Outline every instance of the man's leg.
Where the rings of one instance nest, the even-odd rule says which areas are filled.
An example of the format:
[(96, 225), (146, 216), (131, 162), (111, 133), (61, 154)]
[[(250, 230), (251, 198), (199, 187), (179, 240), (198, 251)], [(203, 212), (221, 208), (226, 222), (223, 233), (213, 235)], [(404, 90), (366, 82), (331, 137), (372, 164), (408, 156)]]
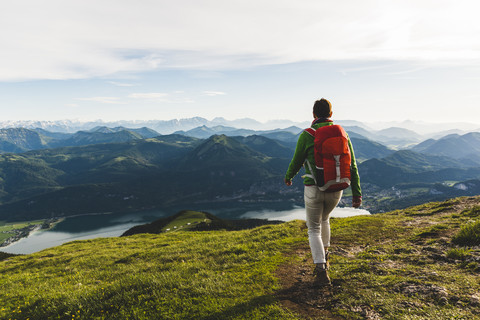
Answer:
[(339, 202), (344, 191), (337, 191), (339, 192), (325, 193), (324, 196), (324, 209), (322, 213), (321, 230), (322, 241), (324, 246), (325, 254), (325, 258), (327, 266), (327, 270), (329, 268), (329, 264), (328, 257), (329, 256), (328, 249), (330, 246), (330, 239), (331, 235), (329, 219), (330, 217), (330, 213), (332, 212)]
[(320, 192), (316, 186), (305, 186), (304, 194), (306, 213), (306, 220), (308, 231), (309, 242), (312, 254), (313, 261), (315, 264), (326, 263), (325, 258), (324, 245), (322, 239), (322, 234), (321, 221), (324, 208), (323, 197), (323, 192)]

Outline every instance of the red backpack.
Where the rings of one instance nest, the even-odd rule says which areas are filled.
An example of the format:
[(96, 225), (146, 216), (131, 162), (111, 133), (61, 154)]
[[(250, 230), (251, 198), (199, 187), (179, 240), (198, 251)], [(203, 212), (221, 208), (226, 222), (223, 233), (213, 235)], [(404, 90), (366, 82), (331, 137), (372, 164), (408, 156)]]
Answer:
[(351, 175), (350, 171), (351, 161), (351, 155), (348, 143), (348, 136), (344, 129), (339, 125), (327, 125), (317, 129), (309, 128), (304, 130), (314, 137), (314, 147), (315, 165), (316, 169), (314, 172), (311, 165), (308, 160), (306, 161), (312, 174), (316, 184), (321, 191), (330, 192), (340, 191), (347, 188), (351, 182)]

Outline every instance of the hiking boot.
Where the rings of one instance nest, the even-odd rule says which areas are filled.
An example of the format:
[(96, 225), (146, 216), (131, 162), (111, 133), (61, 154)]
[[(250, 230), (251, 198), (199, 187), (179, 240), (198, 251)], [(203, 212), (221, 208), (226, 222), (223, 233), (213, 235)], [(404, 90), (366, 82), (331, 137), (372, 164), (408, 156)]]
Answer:
[(326, 264), (317, 264), (314, 270), (314, 277), (315, 277), (314, 281), (314, 285), (319, 287), (332, 285), (329, 277), (327, 273)]

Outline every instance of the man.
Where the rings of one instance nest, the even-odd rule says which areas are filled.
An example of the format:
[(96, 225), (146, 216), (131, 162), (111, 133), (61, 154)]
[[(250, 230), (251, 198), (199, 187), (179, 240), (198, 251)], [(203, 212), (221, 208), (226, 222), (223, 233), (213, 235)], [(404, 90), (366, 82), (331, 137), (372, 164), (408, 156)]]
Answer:
[[(316, 185), (309, 167), (315, 168), (314, 147), (314, 137), (306, 131), (303, 131), (298, 140), (293, 158), (289, 166), (284, 179), (286, 185), (291, 187), (293, 178), (305, 163), (306, 175), (302, 176), (304, 179), (304, 198), (306, 210), (306, 221), (308, 229), (309, 242), (315, 267), (314, 273), (315, 277), (315, 283), (320, 286), (330, 284), (330, 280), (327, 273), (328, 267), (328, 248), (330, 245), (330, 231), (329, 216), (340, 200), (342, 195), (343, 191), (329, 192), (320, 191)], [(311, 126), (314, 130), (324, 126), (333, 125), (333, 123), (330, 119), (332, 115), (332, 108), (331, 103), (327, 100), (322, 98), (314, 103), (313, 112), (314, 121)], [(362, 201), (359, 175), (351, 142), (348, 137), (348, 145), (350, 150), (351, 158), (350, 175), (351, 173), (351, 185), (353, 196), (352, 204), (356, 209), (360, 206)]]

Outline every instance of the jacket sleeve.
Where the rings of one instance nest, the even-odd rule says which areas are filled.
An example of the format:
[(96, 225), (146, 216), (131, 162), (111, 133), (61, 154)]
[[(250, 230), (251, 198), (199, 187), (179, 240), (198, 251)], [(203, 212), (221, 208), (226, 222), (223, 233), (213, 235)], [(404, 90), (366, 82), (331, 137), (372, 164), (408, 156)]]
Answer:
[(293, 178), (299, 171), (303, 165), (307, 156), (306, 147), (306, 136), (307, 132), (302, 132), (298, 139), (294, 155), (290, 163), (285, 176), (285, 180), (288, 181), (292, 180)]
[(351, 157), (351, 187), (353, 196), (362, 196), (362, 193), (360, 183), (360, 179), (357, 166), (353, 147), (349, 137), (348, 142), (348, 144), (350, 149)]

